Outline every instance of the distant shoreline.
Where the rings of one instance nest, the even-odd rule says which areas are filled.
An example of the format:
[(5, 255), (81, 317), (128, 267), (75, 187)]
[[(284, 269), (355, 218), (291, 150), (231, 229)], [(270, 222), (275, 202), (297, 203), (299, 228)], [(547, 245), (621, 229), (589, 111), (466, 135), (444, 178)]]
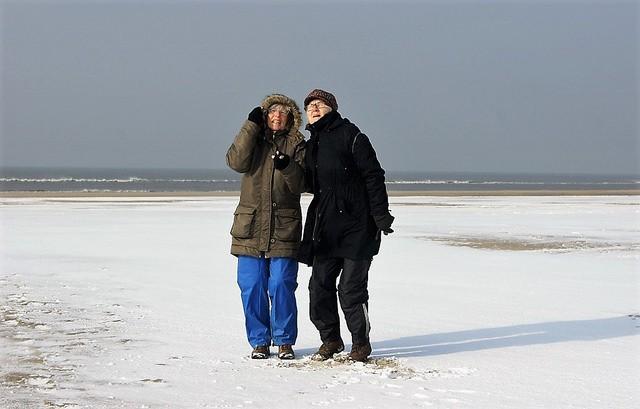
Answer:
[[(633, 196), (640, 195), (640, 189), (563, 189), (554, 190), (533, 189), (529, 190), (459, 190), (451, 191), (439, 190), (429, 191), (425, 190), (389, 191), (389, 196), (394, 197), (419, 196), (433, 196), (437, 197), (456, 196)], [(124, 197), (238, 197), (240, 191), (220, 191), (202, 192), (198, 191), (164, 192), (118, 191), (93, 191), (89, 192), (81, 191), (0, 191), (0, 198), (75, 198)]]
[[(0, 197), (177, 197), (192, 197), (237, 196), (242, 184), (242, 175), (229, 170), (107, 169), (26, 168), (22, 169), (5, 169), (4, 173), (0, 172)], [(431, 196), (438, 197), (473, 196), (608, 195), (640, 195), (640, 175), (595, 175), (500, 173), (428, 172), (385, 172), (386, 189), (394, 196)]]

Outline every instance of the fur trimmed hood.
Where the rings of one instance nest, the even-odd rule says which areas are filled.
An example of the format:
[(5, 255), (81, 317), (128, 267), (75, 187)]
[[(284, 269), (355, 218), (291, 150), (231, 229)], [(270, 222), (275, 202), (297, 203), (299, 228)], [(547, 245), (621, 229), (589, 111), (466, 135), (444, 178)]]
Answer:
[(300, 132), (300, 128), (302, 124), (302, 115), (300, 110), (296, 102), (292, 99), (282, 94), (271, 94), (263, 99), (260, 105), (265, 113), (265, 116), (269, 107), (275, 104), (280, 104), (287, 106), (291, 109), (291, 113), (293, 117), (293, 122), (287, 134), (291, 137), (297, 137), (298, 135), (303, 138), (302, 134)]

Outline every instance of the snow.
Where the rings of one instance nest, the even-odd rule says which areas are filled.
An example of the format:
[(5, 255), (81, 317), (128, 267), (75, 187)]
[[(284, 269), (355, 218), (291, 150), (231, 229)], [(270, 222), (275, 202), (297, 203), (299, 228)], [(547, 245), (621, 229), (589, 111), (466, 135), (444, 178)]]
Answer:
[[(370, 364), (344, 362), (345, 352), (333, 360), (319, 363), (308, 360), (320, 342), (307, 314), (309, 268), (301, 267), (298, 282), (299, 334), (294, 361), (248, 359), (250, 348), (245, 337), (239, 291), (235, 281), (235, 258), (228, 254), (234, 197), (108, 198), (0, 198), (0, 408), (316, 408), (640, 408), (640, 242), (640, 201), (638, 196), (391, 197), (396, 232), (383, 238), (381, 254), (374, 259), (369, 278), (373, 354)], [(342, 330), (349, 351), (350, 341), (346, 325)]]

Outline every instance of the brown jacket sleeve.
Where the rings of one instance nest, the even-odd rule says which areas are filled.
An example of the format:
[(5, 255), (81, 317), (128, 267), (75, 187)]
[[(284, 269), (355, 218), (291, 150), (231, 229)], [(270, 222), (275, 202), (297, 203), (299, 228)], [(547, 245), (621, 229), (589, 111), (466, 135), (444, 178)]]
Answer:
[(253, 121), (246, 120), (226, 153), (226, 161), (228, 166), (232, 169), (240, 173), (245, 173), (250, 170), (252, 162), (254, 149), (255, 147), (260, 129)]

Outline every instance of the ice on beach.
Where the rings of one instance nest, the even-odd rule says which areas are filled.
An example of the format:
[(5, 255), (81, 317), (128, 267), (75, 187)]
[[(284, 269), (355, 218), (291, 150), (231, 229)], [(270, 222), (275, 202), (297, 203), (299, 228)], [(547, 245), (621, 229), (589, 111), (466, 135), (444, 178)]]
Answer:
[[(383, 237), (381, 254), (374, 259), (369, 279), (373, 353), (368, 364), (347, 362), (345, 352), (324, 363), (308, 359), (319, 345), (318, 334), (309, 321), (307, 284), (311, 269), (301, 266), (298, 282), (299, 334), (294, 361), (249, 359), (233, 256), (229, 255), (230, 229), (237, 197), (54, 198), (0, 198), (0, 407), (5, 408), (220, 408), (224, 407), (277, 408), (323, 407), (344, 408), (432, 407), (437, 408), (639, 408), (640, 360), (640, 200), (639, 196), (444, 197), (391, 197), (395, 233)], [(342, 329), (349, 350), (348, 330)]]

